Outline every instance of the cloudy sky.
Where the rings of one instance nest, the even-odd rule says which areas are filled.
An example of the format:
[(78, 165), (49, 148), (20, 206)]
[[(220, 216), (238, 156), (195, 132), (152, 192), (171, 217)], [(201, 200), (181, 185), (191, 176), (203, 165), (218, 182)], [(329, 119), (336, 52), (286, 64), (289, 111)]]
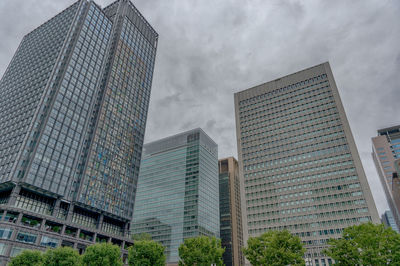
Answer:
[[(219, 156), (225, 157), (237, 154), (235, 132), (233, 93), (277, 78), (326, 61), (330, 62), (360, 155), (380, 213), (388, 208), (371, 157), (371, 137), (376, 136), (376, 129), (400, 124), (400, 2), (393, 0), (368, 0), (336, 1), (324, 0), (318, 1), (242, 0), (132, 0), (160, 35), (145, 141), (151, 141), (197, 127), (202, 127), (219, 145)], [(74, 0), (0, 0), (0, 75), (2, 76), (24, 34), (33, 29), (74, 2)], [(96, 0), (103, 7), (113, 0)]]

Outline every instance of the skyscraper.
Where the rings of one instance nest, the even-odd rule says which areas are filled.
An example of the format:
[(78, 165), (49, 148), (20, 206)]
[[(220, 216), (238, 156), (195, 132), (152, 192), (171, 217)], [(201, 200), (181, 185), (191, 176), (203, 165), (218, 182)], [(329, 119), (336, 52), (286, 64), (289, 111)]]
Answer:
[(103, 9), (92, 1), (80, 0), (75, 3), (25, 36), (0, 82), (0, 183), (1, 213), (0, 226), (3, 232), (0, 242), (0, 256), (4, 261), (26, 248), (44, 248), (48, 246), (73, 246), (83, 251), (87, 245), (97, 241), (110, 241), (121, 246), (126, 257), (126, 247), (132, 244), (127, 234), (132, 215), (150, 93), (158, 35), (135, 7), (127, 0), (119, 0)]
[(219, 160), (219, 173), (220, 217), (220, 232), (221, 244), (225, 251), (223, 255), (224, 264), (228, 266), (237, 265), (235, 266), (244, 265), (244, 257), (242, 252), (243, 242), (242, 212), (241, 209), (241, 186), (239, 178), (239, 171), (237, 159), (231, 157)]
[(150, 234), (153, 240), (158, 241), (166, 247), (167, 263), (176, 264), (179, 260), (178, 249), (184, 239), (201, 235), (219, 237), (219, 203), (218, 170), (218, 155), (217, 144), (200, 129), (195, 129), (186, 132), (149, 143), (144, 145), (140, 174), (133, 218), (132, 229), (132, 234)]
[(390, 210), (396, 223), (398, 228), (400, 227), (400, 209), (396, 205), (394, 201), (394, 196), (392, 190), (393, 173), (395, 172), (395, 160), (400, 157), (400, 126), (391, 127), (378, 130), (378, 136), (372, 138), (372, 156), (379, 176), (383, 187), (385, 192), (386, 197)]
[(247, 215), (248, 236), (257, 236), (269, 230), (280, 230), (287, 229), (301, 238), (307, 249), (306, 262), (310, 265), (325, 265), (332, 262), (330, 258), (325, 258), (321, 252), (326, 246), (328, 238), (340, 237), (343, 229), (351, 225), (371, 221), (376, 223), (380, 221), (356, 147), (329, 64), (324, 63), (240, 92), (235, 94), (235, 109), (240, 173), (244, 178), (245, 196)]

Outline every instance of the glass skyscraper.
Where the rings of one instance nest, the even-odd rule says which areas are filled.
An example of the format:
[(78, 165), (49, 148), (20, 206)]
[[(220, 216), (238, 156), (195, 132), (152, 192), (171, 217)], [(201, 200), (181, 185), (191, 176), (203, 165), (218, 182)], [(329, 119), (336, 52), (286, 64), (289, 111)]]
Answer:
[(87, 245), (95, 242), (110, 241), (121, 246), (125, 257), (127, 247), (133, 243), (128, 236), (133, 209), (144, 135), (154, 65), (158, 35), (129, 0), (119, 0), (103, 9), (92, 1), (80, 0), (75, 3), (25, 36), (0, 82), (0, 231), (9, 232), (0, 238), (0, 258), (4, 261), (24, 249), (63, 246), (72, 246), (83, 251)]
[(167, 263), (175, 263), (179, 261), (178, 249), (184, 239), (201, 235), (219, 237), (220, 226), (219, 221), (218, 153), (217, 144), (199, 128), (176, 135), (143, 145), (144, 146), (133, 219), (132, 228), (132, 234), (150, 234), (153, 240), (158, 241), (166, 247)]
[(324, 63), (237, 93), (235, 95), (235, 108), (239, 161), (239, 171), (244, 179), (247, 227), (246, 236), (257, 236), (269, 230), (288, 230), (301, 238), (307, 249), (305, 260), (308, 265), (327, 265), (332, 263), (332, 259), (324, 257), (321, 251), (326, 247), (328, 239), (340, 237), (343, 229), (349, 226), (370, 221), (376, 223), (380, 222), (375, 205), (341, 101), (329, 63)]

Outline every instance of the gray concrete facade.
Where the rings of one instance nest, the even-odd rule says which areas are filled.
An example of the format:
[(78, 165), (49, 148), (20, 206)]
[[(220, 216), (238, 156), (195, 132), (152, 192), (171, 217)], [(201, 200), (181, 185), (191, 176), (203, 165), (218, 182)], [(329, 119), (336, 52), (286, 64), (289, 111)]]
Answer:
[(345, 227), (370, 221), (376, 223), (380, 221), (370, 189), (359, 156), (329, 63), (324, 63), (237, 93), (234, 98), (239, 162), (239, 171), (244, 183), (243, 219), (247, 222), (246, 238), (259, 235), (269, 230), (287, 230), (301, 238), (307, 249), (305, 257), (306, 265), (332, 265), (332, 260), (321, 253), (330, 238), (339, 238)]
[[(372, 155), (379, 178), (384, 189), (385, 194), (391, 213), (396, 224), (398, 229), (400, 226), (400, 209), (396, 206), (392, 189), (393, 179), (393, 173), (396, 172), (395, 165), (395, 160), (400, 157), (400, 126), (388, 127), (390, 128), (379, 129), (377, 132), (378, 136), (372, 138)], [(395, 230), (397, 228), (392, 228)]]

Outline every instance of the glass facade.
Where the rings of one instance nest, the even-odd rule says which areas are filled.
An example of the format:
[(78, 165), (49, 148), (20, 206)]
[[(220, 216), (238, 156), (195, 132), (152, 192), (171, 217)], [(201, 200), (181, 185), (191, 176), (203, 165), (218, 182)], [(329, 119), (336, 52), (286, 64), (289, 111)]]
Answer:
[[(76, 3), (24, 37), (18, 49), (0, 82), (0, 182), (5, 182), (11, 180), (13, 174), (12, 169), (18, 161), (19, 152), (23, 147), (24, 141), (27, 136), (33, 136), (32, 126), (38, 126), (33, 122), (38, 111), (45, 100), (45, 96), (50, 92), (48, 88), (55, 85), (56, 81), (54, 72), (59, 73), (60, 67), (57, 63), (60, 53), (65, 53), (63, 46), (67, 38), (73, 19), (80, 5)], [(23, 154), (28, 157), (27, 151)]]
[[(134, 5), (129, 0), (118, 0), (103, 9), (93, 1), (79, 0), (25, 36), (0, 82), (0, 205), (8, 207), (1, 211), (0, 224), (12, 222), (17, 232), (10, 239), (11, 246), (0, 260), (1, 264), (27, 246), (40, 249), (66, 244), (78, 247), (82, 251), (93, 241), (99, 232), (104, 240), (120, 245), (125, 258), (127, 254), (126, 247), (133, 244), (128, 234), (132, 216), (147, 116), (158, 35)], [(68, 242), (48, 235), (49, 231), (68, 237)], [(0, 243), (9, 236), (5, 230), (1, 231)]]
[[(79, 150), (85, 137), (84, 128), (88, 124), (96, 92), (101, 78), (101, 68), (105, 60), (106, 49), (109, 41), (112, 24), (110, 20), (103, 14), (101, 10), (92, 3), (85, 18), (70, 59), (63, 77), (53, 105), (49, 112), (49, 116), (45, 125), (32, 163), (27, 175), (26, 182), (57, 194), (67, 196), (67, 188), (71, 187), (72, 179), (75, 173), (75, 166), (80, 154)], [(82, 14), (86, 9), (82, 9)]]
[(149, 100), (156, 48), (135, 26), (127, 16), (122, 21), (122, 27), (116, 47), (111, 68), (109, 80), (106, 86), (104, 96), (97, 123), (97, 130), (94, 135), (88, 158), (87, 168), (83, 177), (83, 184), (79, 196), (79, 201), (91, 206), (125, 217), (131, 217), (132, 213), (139, 169)]
[(194, 237), (199, 235), (214, 236), (219, 236), (219, 214), (218, 201), (219, 197), (218, 184), (217, 146), (201, 129), (197, 129), (154, 142), (145, 145), (139, 180), (132, 225), (132, 234), (149, 233), (153, 240), (160, 242), (166, 247), (167, 262), (179, 262), (178, 248), (185, 238)]
[(338, 93), (329, 65), (326, 63), (235, 94), (235, 100), (239, 155), (239, 160), (244, 181), (248, 231), (248, 236), (257, 236), (268, 230), (281, 230), (286, 229), (301, 237), (307, 249), (307, 258), (323, 257), (322, 250), (326, 245), (328, 239), (339, 237), (345, 227), (369, 221), (377, 222), (379, 218), (373, 200)]
[(382, 221), (387, 227), (391, 227), (392, 229), (398, 233), (400, 233), (399, 228), (398, 228), (395, 220), (391, 211), (385, 211), (383, 215), (382, 216)]

